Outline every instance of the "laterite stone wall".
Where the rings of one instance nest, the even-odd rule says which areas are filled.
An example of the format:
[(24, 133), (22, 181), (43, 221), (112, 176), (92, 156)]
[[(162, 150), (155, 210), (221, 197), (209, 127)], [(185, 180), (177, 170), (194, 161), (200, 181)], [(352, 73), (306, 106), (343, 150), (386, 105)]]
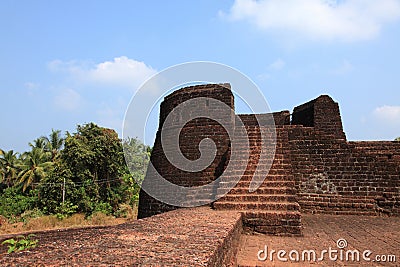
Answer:
[(328, 96), (322, 96), (314, 100), (295, 108), (293, 113), (292, 126), (289, 130), (289, 143), (291, 147), (291, 156), (292, 168), (296, 181), (298, 199), (302, 212), (322, 213), (379, 215), (377, 214), (399, 215), (400, 209), (400, 142), (377, 141), (373, 142), (347, 142), (342, 126), (338, 105)]
[[(283, 208), (275, 202), (290, 199), (290, 203), (285, 205), (292, 207), (297, 202), (300, 206), (300, 212), (343, 214), (380, 215), (400, 215), (400, 142), (380, 141), (359, 142), (347, 141), (343, 129), (339, 106), (330, 96), (324, 95), (294, 108), (292, 114), (288, 111), (274, 112), (273, 116), (279, 137), (276, 157), (274, 161), (275, 166), (267, 177), (266, 185), (262, 198), (250, 195), (243, 189), (250, 177), (244, 176), (239, 183), (240, 187), (235, 188), (220, 202), (212, 206), (235, 209), (246, 207), (257, 207), (258, 215), (265, 205), (269, 210), (275, 205)], [(160, 143), (160, 130), (167, 116), (173, 108), (186, 101), (198, 97), (210, 97), (224, 102), (230, 107), (234, 108), (234, 100), (229, 84), (210, 84), (183, 88), (166, 97), (161, 105), (160, 124), (151, 158), (156, 170), (168, 180), (176, 184), (190, 187), (206, 184), (215, 179), (222, 173), (230, 157), (230, 141), (226, 130), (215, 121), (204, 118), (193, 120), (186, 124), (180, 134), (180, 147), (183, 153), (188, 159), (195, 160), (200, 156), (198, 145), (203, 138), (212, 138), (217, 145), (218, 149), (214, 162), (201, 172), (185, 172), (174, 167), (166, 158)], [(252, 130), (263, 129), (263, 123), (270, 124), (267, 114), (247, 114), (238, 116), (246, 126), (251, 143), (252, 150), (248, 166), (249, 170), (254, 168), (250, 164), (259, 164), (257, 155), (252, 155), (260, 150), (257, 136), (250, 135)], [(139, 218), (146, 217), (177, 208), (160, 203), (141, 190), (139, 204)], [(190, 114), (179, 114), (174, 119), (177, 123)], [(207, 194), (213, 197), (218, 191), (217, 187)], [(154, 173), (148, 172), (144, 181), (150, 180)], [(227, 127), (235, 127), (235, 118), (231, 117), (232, 124)], [(284, 190), (279, 190), (279, 184), (284, 185)], [(287, 178), (280, 173), (288, 173)], [(165, 129), (167, 136), (169, 128)]]
[[(204, 97), (216, 99), (224, 103), (232, 109), (234, 108), (233, 95), (228, 84), (209, 84), (191, 87), (187, 87), (180, 90), (176, 91), (165, 98), (161, 105), (160, 114), (160, 122), (153, 150), (150, 159), (157, 172), (170, 182), (179, 185), (189, 187), (207, 184), (218, 177), (223, 170), (224, 166), (223, 162), (229, 152), (229, 148), (230, 142), (227, 131), (219, 124), (213, 120), (205, 118), (198, 118), (185, 124), (180, 133), (179, 138), (179, 143), (180, 149), (185, 157), (190, 160), (197, 160), (200, 156), (200, 152), (198, 148), (200, 141), (206, 138), (212, 138), (217, 147), (217, 151), (216, 156), (212, 164), (202, 171), (196, 172), (183, 171), (171, 164), (164, 153), (164, 149), (161, 144), (161, 130), (167, 116), (174, 108), (190, 99), (194, 99), (198, 97)], [(175, 209), (175, 207), (165, 204), (151, 197), (144, 190), (140, 190), (138, 218), (142, 218), (150, 216)], [(172, 131), (174, 127), (179, 127), (180, 123), (185, 120), (185, 116), (190, 116), (193, 114), (180, 113), (171, 120), (176, 123), (163, 128), (164, 134), (169, 138), (174, 138)], [(234, 117), (225, 112), (221, 114), (221, 119), (232, 123), (227, 126), (233, 128)], [(154, 172), (148, 171), (144, 182), (149, 182), (155, 176)], [(209, 192), (201, 192), (211, 198), (216, 194), (216, 189)], [(208, 109), (207, 103), (205, 103), (204, 109)], [(193, 196), (194, 199), (199, 196)]]

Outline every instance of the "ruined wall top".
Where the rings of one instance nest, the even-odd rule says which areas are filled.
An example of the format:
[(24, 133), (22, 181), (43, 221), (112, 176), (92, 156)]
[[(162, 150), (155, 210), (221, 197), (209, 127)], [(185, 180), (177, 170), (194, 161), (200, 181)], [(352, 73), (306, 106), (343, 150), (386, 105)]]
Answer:
[[(317, 132), (330, 138), (346, 140), (346, 136), (343, 130), (342, 122), (338, 103), (333, 100), (329, 95), (321, 95), (315, 99), (294, 108), (292, 115), (287, 110), (272, 113), (276, 126), (291, 125), (301, 125), (305, 127), (313, 127)], [(177, 106), (185, 101), (199, 97), (213, 98), (223, 102), (234, 110), (234, 97), (229, 83), (221, 83), (219, 84), (209, 84), (197, 85), (185, 87), (175, 91), (169, 95), (165, 97), (161, 105), (160, 116), (160, 126), (162, 125), (167, 115)], [(239, 116), (245, 125), (250, 125), (263, 124), (263, 115), (270, 117), (265, 114), (240, 114)], [(267, 124), (271, 123), (267, 120)]]
[(330, 96), (326, 95), (322, 95), (317, 98), (301, 105), (295, 107), (293, 111), (291, 125), (301, 125), (307, 127), (314, 127), (316, 131), (335, 139), (340, 139), (347, 140), (343, 129), (341, 117), (338, 103), (333, 100)]
[[(234, 110), (234, 97), (231, 91), (231, 87), (229, 83), (224, 83), (220, 84), (208, 84), (185, 87), (175, 91), (169, 95), (165, 97), (160, 107), (160, 121), (159, 123), (160, 127), (163, 125), (166, 118), (174, 108), (183, 103), (191, 99), (194, 99), (200, 97), (212, 98), (221, 101)], [(182, 118), (176, 118), (177, 122)], [(188, 114), (180, 114), (184, 116)]]

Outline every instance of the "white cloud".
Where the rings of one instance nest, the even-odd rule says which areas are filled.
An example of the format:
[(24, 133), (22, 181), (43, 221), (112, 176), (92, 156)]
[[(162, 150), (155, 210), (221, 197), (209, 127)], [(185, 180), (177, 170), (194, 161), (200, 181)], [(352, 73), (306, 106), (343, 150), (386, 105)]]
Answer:
[(353, 71), (354, 68), (351, 62), (345, 59), (346, 60), (343, 60), (339, 66), (331, 71), (332, 74), (341, 75), (347, 74), (348, 73), (352, 71)]
[(277, 60), (270, 64), (268, 68), (274, 70), (280, 70), (284, 68), (286, 64), (283, 60), (279, 58), (278, 60), (277, 58)]
[(111, 84), (116, 84), (123, 87), (129, 87), (127, 88), (137, 87), (147, 79), (156, 73), (156, 71), (142, 62), (136, 61), (128, 58), (124, 56), (115, 58), (113, 61), (108, 61), (98, 64), (95, 69), (90, 70), (88, 73), (90, 79), (97, 82)]
[(269, 72), (269, 71), (273, 72), (274, 71), (278, 71), (282, 70), (285, 66), (286, 65), (285, 61), (280, 58), (278, 58), (267, 67), (267, 72), (257, 75), (257, 78), (261, 81), (265, 81), (269, 79), (274, 76)]
[(28, 95), (33, 96), (34, 96), (36, 92), (40, 86), (38, 83), (31, 82), (27, 82), (23, 84), (25, 85), (24, 86), (27, 90)]
[(72, 89), (66, 89), (62, 91), (59, 94), (54, 97), (54, 104), (57, 108), (68, 111), (74, 111), (78, 110), (81, 106), (82, 102), (82, 98), (79, 93), (78, 93)]
[(265, 81), (271, 78), (271, 75), (268, 73), (262, 73), (258, 75), (257, 74), (257, 78), (261, 81)]
[(37, 83), (31, 82), (28, 82), (24, 83), (24, 85), (27, 89), (32, 90), (33, 90), (39, 87), (39, 84)]
[(142, 62), (131, 59), (125, 56), (115, 58), (111, 61), (106, 61), (95, 65), (84, 62), (79, 62), (75, 61), (65, 62), (58, 60), (54, 60), (48, 64), (49, 69), (56, 72), (67, 72), (75, 79), (81, 82), (91, 83), (100, 86), (105, 86), (113, 89), (116, 87), (121, 88), (136, 89), (147, 79), (156, 73), (156, 70)]
[(376, 118), (389, 122), (396, 123), (394, 124), (399, 124), (400, 122), (400, 106), (393, 106), (383, 105), (385, 106), (378, 107), (373, 111), (373, 115), (374, 114)]
[(272, 31), (278, 31), (279, 33), (290, 34), (294, 32), (312, 39), (325, 40), (355, 41), (372, 39), (379, 34), (380, 30), (385, 23), (399, 19), (400, 15), (400, 0), (296, 0), (235, 0), (235, 1), (228, 14), (219, 13), (233, 21), (242, 20), (248, 21), (263, 30)]

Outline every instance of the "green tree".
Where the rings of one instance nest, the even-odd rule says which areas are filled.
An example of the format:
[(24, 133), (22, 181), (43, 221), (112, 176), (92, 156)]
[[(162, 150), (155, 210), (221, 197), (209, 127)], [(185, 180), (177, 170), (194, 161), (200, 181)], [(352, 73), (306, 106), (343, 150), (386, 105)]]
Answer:
[(129, 185), (128, 189), (130, 196), (131, 204), (137, 204), (139, 195), (140, 187), (143, 180), (145, 176), (150, 157), (151, 152), (151, 148), (143, 144), (140, 140), (133, 138), (129, 138), (123, 141), (123, 146), (125, 154), (125, 158), (127, 166), (130, 169), (124, 177), (124, 181)]
[[(38, 203), (40, 208), (43, 212), (47, 214), (51, 214), (58, 213), (59, 208), (62, 206), (63, 196), (63, 189), (65, 189), (65, 199), (74, 203), (78, 203), (84, 199), (86, 195), (81, 195), (78, 189), (79, 183), (76, 184), (72, 181), (75, 180), (71, 172), (66, 164), (60, 160), (54, 162), (53, 170), (50, 172), (42, 179), (37, 188), (39, 192), (40, 198)], [(90, 206), (90, 203), (87, 204)]]
[[(97, 210), (107, 210), (112, 209), (113, 213), (118, 210), (119, 204), (126, 201), (126, 189), (127, 185), (123, 182), (123, 178), (127, 170), (123, 154), (122, 144), (114, 130), (100, 127), (93, 123), (77, 126), (77, 132), (73, 134), (67, 133), (64, 145), (64, 149), (61, 152), (59, 161), (56, 165), (53, 172), (45, 181), (57, 185), (52, 189), (44, 186), (40, 189), (43, 200), (43, 206), (52, 201), (51, 198), (60, 200), (60, 185), (64, 186), (64, 178), (65, 180), (65, 199), (74, 205), (78, 206), (78, 211), (82, 211), (89, 214)], [(50, 204), (54, 207), (55, 203)]]
[[(4, 176), (4, 171), (2, 167), (0, 165), (0, 186), (3, 182)], [(1, 148), (0, 151), (0, 157), (4, 155), (4, 152)]]
[(133, 177), (140, 185), (144, 178), (146, 172), (150, 157), (151, 152), (151, 148), (145, 145), (139, 140), (135, 138), (129, 138), (123, 141), (123, 145), (125, 154), (125, 158), (127, 165), (129, 168)]
[(4, 183), (7, 187), (11, 187), (14, 183), (17, 178), (18, 170), (18, 159), (17, 157), (18, 153), (14, 153), (13, 149), (7, 152), (6, 152), (2, 150), (0, 152), (0, 170), (1, 168), (0, 177), (0, 183)]
[(398, 137), (394, 140), (396, 141), (400, 141), (400, 137)]
[(23, 193), (30, 186), (34, 186), (35, 184), (40, 182), (42, 179), (46, 177), (46, 173), (49, 172), (53, 164), (50, 160), (49, 156), (44, 152), (43, 148), (33, 147), (31, 151), (23, 153), (22, 158), (21, 170), (18, 175), (20, 184), (23, 184)]

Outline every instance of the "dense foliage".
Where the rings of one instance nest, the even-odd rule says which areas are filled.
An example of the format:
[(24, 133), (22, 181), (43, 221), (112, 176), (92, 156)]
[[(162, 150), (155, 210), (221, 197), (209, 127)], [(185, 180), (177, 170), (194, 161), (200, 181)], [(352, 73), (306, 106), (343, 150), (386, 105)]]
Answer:
[[(127, 139), (122, 142), (114, 130), (100, 127), (93, 123), (78, 125), (76, 133), (71, 134), (67, 132), (65, 138), (61, 137), (61, 132), (53, 130), (49, 137), (41, 137), (30, 143), (31, 150), (20, 154), (13, 151), (6, 151), (0, 150), (0, 215), (10, 218), (15, 218), (33, 210), (37, 211), (41, 214), (56, 214), (61, 217), (70, 215), (77, 212), (82, 212), (88, 215), (99, 211), (106, 214), (119, 215), (123, 212), (123, 207), (135, 205), (138, 199), (139, 186), (137, 182), (142, 180), (149, 160), (150, 148), (144, 145), (137, 139)], [(133, 172), (129, 172), (124, 156), (123, 147), (128, 151), (127, 156), (129, 166)]]

